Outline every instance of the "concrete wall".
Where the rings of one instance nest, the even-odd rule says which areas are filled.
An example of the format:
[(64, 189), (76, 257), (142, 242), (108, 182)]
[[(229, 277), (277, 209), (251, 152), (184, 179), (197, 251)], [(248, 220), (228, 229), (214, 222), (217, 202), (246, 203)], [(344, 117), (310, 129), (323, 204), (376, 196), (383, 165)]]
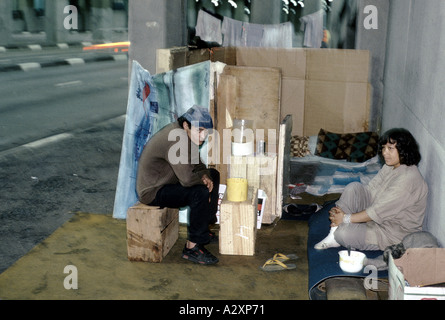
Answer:
[(442, 194), (445, 189), (445, 126), (443, 125), (445, 113), (445, 32), (445, 0), (391, 0), (388, 22), (386, 65), (384, 84), (383, 116), (382, 129), (386, 130), (393, 127), (404, 127), (411, 131), (419, 143), (422, 156), (422, 160), (419, 166), (421, 171), (429, 186), (429, 201), (424, 225), (426, 229), (435, 235), (444, 246), (445, 244), (445, 199)]
[[(370, 130), (380, 132), (382, 121), (383, 98), (384, 86), (383, 82), (385, 66), (387, 36), (388, 28), (389, 0), (358, 0), (357, 5), (357, 16), (356, 49), (365, 50), (369, 50), (371, 62), (370, 69), (370, 82), (373, 88), (372, 97), (372, 103), (370, 113), (370, 121), (369, 126)], [(377, 29), (365, 27), (365, 21), (369, 16), (369, 12), (364, 9), (369, 5), (373, 5), (377, 10), (378, 15)]]

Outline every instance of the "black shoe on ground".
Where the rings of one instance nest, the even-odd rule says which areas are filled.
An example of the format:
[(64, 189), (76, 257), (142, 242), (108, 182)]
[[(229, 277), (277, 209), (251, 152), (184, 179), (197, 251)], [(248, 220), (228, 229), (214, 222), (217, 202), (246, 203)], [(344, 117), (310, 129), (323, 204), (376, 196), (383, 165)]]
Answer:
[(219, 261), (217, 257), (216, 257), (212, 254), (203, 246), (199, 244), (197, 244), (191, 249), (189, 249), (185, 246), (183, 250), (182, 257), (183, 258), (190, 261), (201, 264), (208, 265), (215, 264)]

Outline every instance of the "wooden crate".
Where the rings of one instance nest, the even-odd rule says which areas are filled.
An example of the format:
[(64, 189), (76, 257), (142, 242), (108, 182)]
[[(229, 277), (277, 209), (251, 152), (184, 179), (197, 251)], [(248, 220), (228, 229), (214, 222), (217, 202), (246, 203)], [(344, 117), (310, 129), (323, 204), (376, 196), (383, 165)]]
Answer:
[(136, 261), (161, 262), (176, 242), (179, 235), (179, 209), (154, 207), (138, 203), (127, 210), (127, 242), (128, 260)]
[(244, 255), (251, 256), (255, 254), (255, 246), (257, 227), (257, 204), (258, 200), (257, 195), (257, 189), (250, 188), (248, 194), (248, 199), (243, 202), (231, 202), (224, 198), (220, 207), (220, 221), (219, 244), (219, 248), (220, 254), (235, 255)]

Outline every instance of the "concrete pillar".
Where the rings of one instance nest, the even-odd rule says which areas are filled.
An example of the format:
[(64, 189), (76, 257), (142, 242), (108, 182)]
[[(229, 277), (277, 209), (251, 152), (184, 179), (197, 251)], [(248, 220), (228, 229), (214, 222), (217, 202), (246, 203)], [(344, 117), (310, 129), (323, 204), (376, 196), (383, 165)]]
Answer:
[(64, 24), (64, 19), (66, 18), (67, 14), (64, 13), (64, 8), (69, 5), (69, 0), (59, 0), (57, 1), (46, 1), (46, 19), (45, 30), (47, 38), (47, 44), (52, 45), (62, 42), (65, 42), (69, 34), (69, 30), (65, 29)]
[(90, 18), (90, 22), (91, 28), (94, 32), (93, 35), (93, 39), (97, 42), (101, 42), (110, 41), (113, 37), (113, 11), (111, 7), (111, 0), (91, 0)]
[(9, 44), (10, 44), (10, 35), (12, 32), (11, 28), (12, 24), (12, 0), (7, 0), (5, 1), (0, 1), (0, 46), (5, 46)]
[(139, 0), (137, 1), (129, 1), (129, 39), (131, 46), (129, 55), (130, 61), (136, 60), (153, 75), (156, 71), (156, 50), (162, 48), (169, 48), (175, 46), (182, 46), (186, 45), (186, 0)]
[[(386, 47), (388, 27), (388, 19), (390, 7), (389, 0), (358, 0), (357, 24), (356, 37), (356, 49), (365, 50), (369, 50), (371, 58), (370, 75), (370, 82), (373, 88), (372, 97), (372, 102), (370, 114), (370, 121), (369, 126), (370, 130), (377, 131), (381, 130), (383, 109), (384, 77), (386, 55)], [(365, 23), (365, 19), (370, 18), (371, 10), (376, 10), (378, 21), (373, 21), (377, 23), (377, 29), (370, 28), (369, 24)], [(366, 14), (364, 9), (367, 8)]]
[(251, 0), (251, 17), (250, 22), (260, 24), (276, 24), (281, 23), (282, 0), (270, 0), (266, 1), (262, 0)]

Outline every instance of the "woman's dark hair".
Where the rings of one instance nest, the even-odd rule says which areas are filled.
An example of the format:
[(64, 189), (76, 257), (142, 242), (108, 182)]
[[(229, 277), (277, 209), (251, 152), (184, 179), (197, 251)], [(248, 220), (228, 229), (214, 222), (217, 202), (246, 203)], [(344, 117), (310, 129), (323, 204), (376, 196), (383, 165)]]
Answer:
[(378, 154), (382, 157), (382, 146), (388, 143), (395, 144), (399, 154), (400, 163), (409, 166), (414, 165), (418, 165), (421, 159), (418, 143), (409, 131), (403, 128), (395, 128), (389, 130), (382, 135), (379, 140), (379, 145)]

